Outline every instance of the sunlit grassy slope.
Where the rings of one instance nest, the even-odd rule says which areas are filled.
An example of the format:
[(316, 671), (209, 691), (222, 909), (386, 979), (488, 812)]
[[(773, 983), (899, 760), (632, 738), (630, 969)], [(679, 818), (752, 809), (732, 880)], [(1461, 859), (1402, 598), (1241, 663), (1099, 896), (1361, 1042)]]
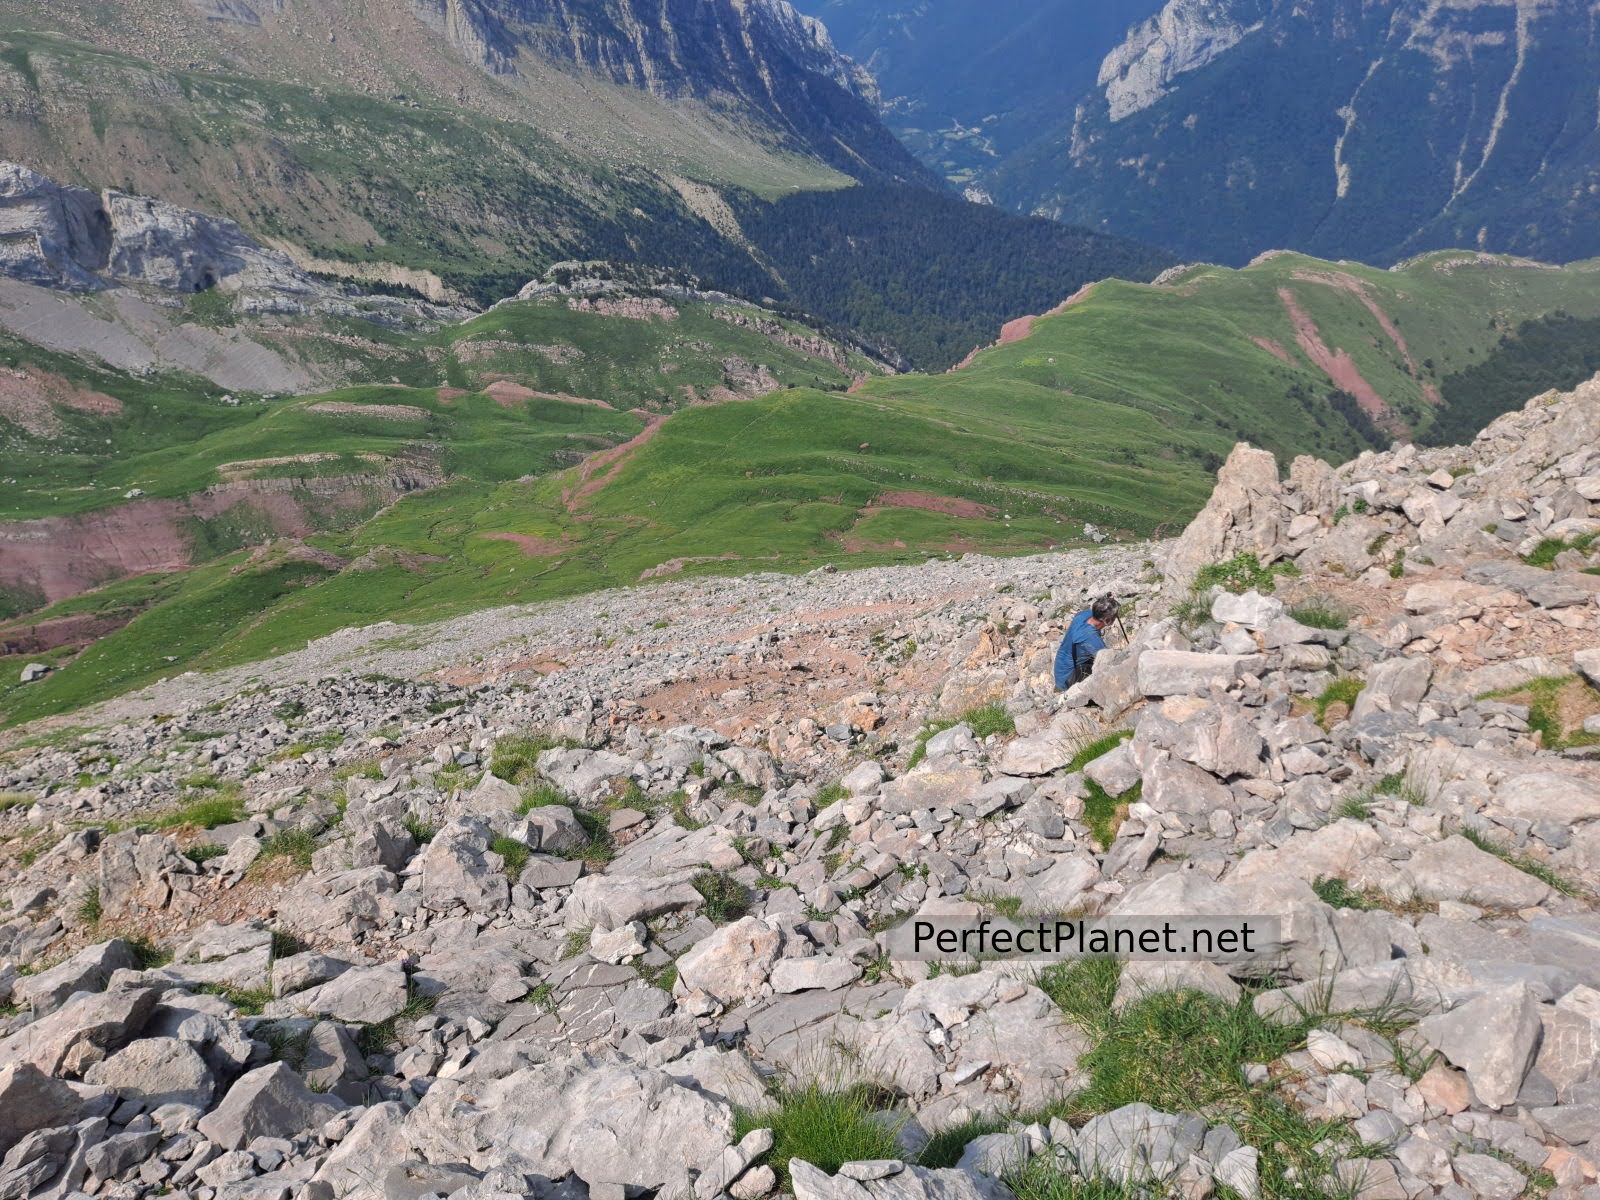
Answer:
[[(1426, 390), (1494, 352), (1504, 331), (1545, 312), (1600, 315), (1600, 273), (1593, 264), (1553, 268), (1459, 254), (1432, 256), (1393, 272), (1280, 255), (1239, 272), (1198, 266), (1158, 287), (1107, 281), (1015, 342), (984, 351), (955, 373), (874, 378), (850, 394), (837, 389), (847, 373), (782, 346), (744, 347), (751, 360), (772, 363), (787, 387), (762, 397), (680, 408), (686, 384), (709, 397), (738, 328), (685, 311), (676, 322), (629, 322), (614, 330), (591, 315), (501, 309), (419, 347), (396, 344), (382, 371), (403, 384), (272, 403), (178, 447), (146, 452), (145, 467), (105, 464), (101, 492), (160, 479), (173, 495), (208, 479), (224, 462), (325, 448), (356, 456), (432, 453), (451, 481), (405, 498), (361, 524), (308, 539), (337, 558), (318, 563), (235, 554), (172, 579), (129, 581), (95, 595), (138, 616), (43, 682), (15, 689), (9, 662), (0, 680), (0, 706), (12, 722), (73, 707), (179, 670), (254, 661), (346, 626), (384, 620), (421, 621), (504, 603), (536, 601), (671, 574), (805, 569), (822, 563), (910, 561), (935, 553), (1027, 551), (1080, 541), (1086, 520), (1126, 538), (1176, 532), (1208, 495), (1215, 466), (1237, 439), (1339, 461), (1402, 427), (1425, 431), (1436, 409)], [(1387, 405), (1382, 428), (1350, 423), (1330, 395), (1341, 390), (1303, 348), (1320, 342)], [(479, 391), (441, 400), (441, 381), (481, 390), (492, 375), (508, 375), (537, 390), (612, 400), (613, 409), (537, 399), (507, 410)], [(421, 414), (398, 422), (360, 414), (360, 406), (402, 404)], [(330, 422), (310, 410), (331, 400), (358, 408)], [(582, 453), (616, 444), (619, 453), (569, 466)], [(582, 349), (581, 357), (529, 349), (558, 342)]]

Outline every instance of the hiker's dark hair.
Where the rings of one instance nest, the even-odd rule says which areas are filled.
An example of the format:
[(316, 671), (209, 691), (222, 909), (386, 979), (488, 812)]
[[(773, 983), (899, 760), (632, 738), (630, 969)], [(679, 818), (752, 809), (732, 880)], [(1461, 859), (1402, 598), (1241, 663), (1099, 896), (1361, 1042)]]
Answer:
[(1091, 615), (1098, 621), (1104, 623), (1116, 620), (1120, 613), (1120, 603), (1112, 594), (1108, 594), (1095, 600), (1091, 607)]

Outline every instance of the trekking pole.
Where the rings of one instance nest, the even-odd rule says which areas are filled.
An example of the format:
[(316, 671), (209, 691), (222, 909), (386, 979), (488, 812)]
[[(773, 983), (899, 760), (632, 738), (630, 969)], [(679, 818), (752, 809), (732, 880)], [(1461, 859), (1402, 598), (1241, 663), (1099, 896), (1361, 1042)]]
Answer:
[(1130, 639), (1119, 612), (1117, 619), (1117, 623), (1124, 639), (1124, 648), (1130, 644)]

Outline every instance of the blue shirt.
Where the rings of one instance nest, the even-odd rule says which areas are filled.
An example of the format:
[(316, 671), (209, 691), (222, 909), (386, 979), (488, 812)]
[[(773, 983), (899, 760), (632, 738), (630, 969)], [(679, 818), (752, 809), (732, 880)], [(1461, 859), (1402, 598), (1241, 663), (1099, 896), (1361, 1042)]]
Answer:
[(1100, 631), (1088, 623), (1093, 613), (1090, 608), (1076, 614), (1070, 623), (1055, 659), (1054, 679), (1057, 690), (1062, 690), (1074, 683), (1074, 676), (1081, 671), (1080, 679), (1091, 671), (1094, 656), (1107, 648)]

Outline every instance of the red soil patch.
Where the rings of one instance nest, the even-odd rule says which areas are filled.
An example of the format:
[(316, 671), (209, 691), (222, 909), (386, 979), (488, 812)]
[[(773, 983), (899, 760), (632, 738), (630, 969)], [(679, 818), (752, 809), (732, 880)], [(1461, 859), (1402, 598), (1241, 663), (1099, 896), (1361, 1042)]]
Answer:
[(1297, 344), (1315, 366), (1321, 369), (1338, 388), (1354, 396), (1361, 409), (1376, 421), (1381, 420), (1392, 427), (1395, 423), (1388, 406), (1361, 374), (1348, 352), (1330, 348), (1322, 339), (1315, 322), (1299, 303), (1292, 291), (1285, 286), (1277, 290), (1295, 330)]
[(0, 522), (0, 587), (38, 596), (52, 604), (115, 579), (150, 572), (171, 572), (192, 564), (194, 521), (208, 521), (242, 506), (277, 537), (304, 538), (348, 511), (367, 509), (380, 490), (386, 502), (413, 488), (436, 485), (438, 477), (418, 472), (383, 480), (368, 476), (307, 479), (278, 478), (219, 484), (180, 500), (145, 499), (75, 516)]
[(959, 518), (978, 519), (993, 517), (997, 511), (994, 507), (969, 500), (911, 491), (883, 492), (863, 511), (864, 515), (875, 509), (892, 508), (912, 509), (939, 513)]
[(35, 655), (64, 646), (84, 646), (123, 627), (139, 613), (132, 607), (114, 614), (78, 614), (46, 620), (31, 624), (16, 624), (0, 629), (0, 657), (15, 655)]
[(526, 556), (536, 558), (552, 556), (566, 549), (567, 544), (564, 540), (542, 538), (530, 535), (507, 532), (490, 532), (478, 534), (482, 538), (488, 540), (512, 542), (518, 546)]
[(1425, 400), (1432, 405), (1442, 404), (1442, 398), (1434, 384), (1421, 380), (1421, 374), (1403, 335), (1390, 317), (1374, 300), (1363, 281), (1351, 276), (1335, 272), (1316, 272), (1300, 270), (1293, 273), (1294, 278), (1323, 285), (1355, 296), (1373, 316), (1399, 352), (1413, 377), (1418, 378)]
[(484, 393), (502, 407), (509, 408), (539, 399), (596, 407), (612, 410), (613, 406), (601, 400), (574, 396), (563, 393), (551, 393), (536, 390), (503, 378), (492, 383), (484, 389)]
[(506, 380), (499, 380), (489, 385), (483, 390), (495, 403), (505, 408), (510, 408), (538, 397), (538, 393), (522, 385)]
[(118, 415), (124, 408), (120, 400), (102, 393), (82, 389), (57, 374), (25, 368), (0, 370), (0, 419), (8, 420), (34, 436), (47, 438), (63, 431), (55, 410), (59, 407), (99, 415)]
[(1250, 339), (1258, 346), (1286, 364), (1293, 365), (1293, 361), (1284, 347), (1274, 339), (1260, 336), (1255, 336)]
[(976, 347), (960, 362), (950, 369), (950, 373), (959, 371), (970, 365), (981, 352), (1020, 341), (1031, 335), (1035, 323), (1045, 317), (1057, 315), (1088, 298), (1096, 287), (1096, 283), (1089, 283), (1041, 316), (1024, 316), (1005, 323), (1002, 327), (997, 341), (989, 346)]
[(665, 417), (635, 409), (634, 413), (646, 421), (645, 428), (632, 438), (616, 446), (587, 455), (577, 468), (577, 481), (574, 486), (563, 490), (562, 497), (563, 504), (570, 513), (576, 514), (582, 502), (612, 481), (630, 456), (656, 435)]
[(469, 394), (466, 390), (452, 387), (444, 387), (437, 390), (437, 400), (441, 403), (447, 405), (460, 398)]

